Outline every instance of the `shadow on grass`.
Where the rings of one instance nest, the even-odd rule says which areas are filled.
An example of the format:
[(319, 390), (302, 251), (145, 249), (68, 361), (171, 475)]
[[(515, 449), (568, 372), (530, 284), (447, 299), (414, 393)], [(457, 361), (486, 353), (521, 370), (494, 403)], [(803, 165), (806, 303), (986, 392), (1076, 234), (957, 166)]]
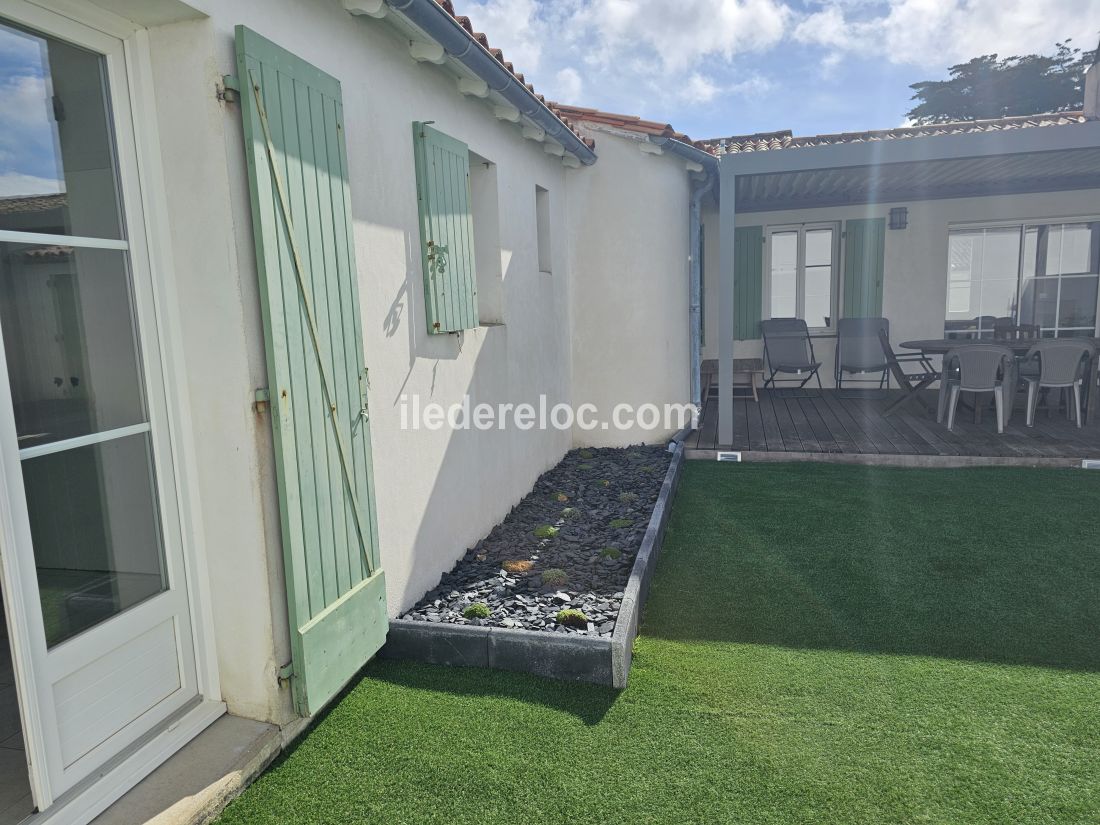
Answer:
[(689, 462), (676, 500), (642, 630), (644, 635), (675, 640), (740, 642), (790, 647), (910, 654), (1089, 671), (1100, 671), (1100, 528), (1097, 521), (1100, 475), (1081, 471), (1004, 468), (926, 470), (810, 464), (734, 465)]
[(619, 692), (611, 688), (581, 683), (556, 681), (529, 675), (477, 668), (449, 667), (391, 660), (375, 660), (362, 672), (366, 678), (406, 688), (463, 697), (513, 701), (530, 705), (536, 705), (572, 715), (589, 727), (601, 721), (618, 698)]

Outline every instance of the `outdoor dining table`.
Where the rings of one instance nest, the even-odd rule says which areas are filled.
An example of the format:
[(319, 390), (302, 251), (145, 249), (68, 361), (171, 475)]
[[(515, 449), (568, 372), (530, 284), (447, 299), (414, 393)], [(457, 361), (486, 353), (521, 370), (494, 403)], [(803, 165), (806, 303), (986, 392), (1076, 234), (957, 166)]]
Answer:
[[(913, 340), (902, 342), (899, 347), (913, 350), (917, 350), (926, 355), (944, 355), (954, 349), (975, 343), (991, 343), (1008, 348), (1018, 357), (1025, 356), (1035, 344), (1047, 339), (950, 339), (937, 339)], [(1085, 386), (1086, 397), (1084, 423), (1092, 423), (1100, 394), (1096, 391), (1098, 368), (1100, 368), (1100, 338), (1073, 338), (1072, 341), (1092, 345), (1093, 355), (1090, 367), (1090, 377)]]

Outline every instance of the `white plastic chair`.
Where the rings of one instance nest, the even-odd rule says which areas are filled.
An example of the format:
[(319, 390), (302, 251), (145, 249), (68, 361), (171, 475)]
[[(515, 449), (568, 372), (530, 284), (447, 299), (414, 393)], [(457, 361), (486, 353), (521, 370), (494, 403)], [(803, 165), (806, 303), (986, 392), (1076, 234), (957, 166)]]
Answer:
[(1024, 363), (1038, 362), (1038, 373), (1022, 374), (1028, 390), (1026, 423), (1029, 428), (1033, 426), (1040, 389), (1072, 389), (1073, 405), (1067, 404), (1067, 413), (1078, 428), (1082, 427), (1082, 402), (1084, 374), (1092, 374), (1090, 370), (1083, 369), (1083, 365), (1089, 364), (1095, 353), (1091, 345), (1069, 339), (1043, 341), (1031, 346)]

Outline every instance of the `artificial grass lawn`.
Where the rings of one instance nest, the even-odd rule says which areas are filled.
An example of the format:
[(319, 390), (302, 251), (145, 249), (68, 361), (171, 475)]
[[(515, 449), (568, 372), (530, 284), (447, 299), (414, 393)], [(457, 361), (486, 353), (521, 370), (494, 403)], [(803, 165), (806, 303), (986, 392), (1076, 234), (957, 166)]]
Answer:
[(914, 470), (821, 465), (740, 465), (688, 462), (674, 507), (627, 690), (621, 692), (494, 672), (377, 661), (315, 729), (225, 812), (223, 823), (532, 823), (915, 822), (1100, 822), (1100, 531), (1097, 526), (1100, 475), (1079, 471), (1002, 469)]

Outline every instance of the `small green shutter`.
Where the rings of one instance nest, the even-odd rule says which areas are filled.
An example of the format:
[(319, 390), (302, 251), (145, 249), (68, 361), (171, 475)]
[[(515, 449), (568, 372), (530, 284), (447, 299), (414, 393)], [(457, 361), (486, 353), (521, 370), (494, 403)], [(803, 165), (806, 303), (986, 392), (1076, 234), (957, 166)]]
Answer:
[(387, 630), (384, 577), (379, 564), (366, 399), (367, 390), (353, 243), (340, 82), (240, 25), (236, 30), (237, 59), (266, 349), (292, 651), (291, 681), (297, 712), (309, 716), (320, 710), (383, 644)]
[(477, 301), (475, 256), (469, 176), (469, 150), (465, 144), (423, 123), (413, 122), (413, 131), (427, 327), (431, 334), (447, 333), (477, 327), (479, 323)]
[(736, 340), (750, 340), (760, 338), (759, 324), (762, 316), (763, 294), (763, 226), (750, 226), (735, 228), (734, 261), (734, 336)]
[(850, 318), (865, 317), (878, 317), (882, 316), (885, 233), (885, 218), (880, 218), (847, 220), (845, 224), (845, 254), (842, 317)]

